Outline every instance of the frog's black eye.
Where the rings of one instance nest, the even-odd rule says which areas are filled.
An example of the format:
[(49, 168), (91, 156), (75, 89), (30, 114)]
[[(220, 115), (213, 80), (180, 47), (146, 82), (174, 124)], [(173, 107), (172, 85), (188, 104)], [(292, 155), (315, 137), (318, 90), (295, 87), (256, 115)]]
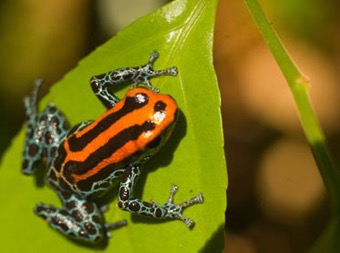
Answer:
[(146, 148), (151, 149), (153, 149), (157, 147), (161, 144), (162, 138), (163, 137), (159, 136), (157, 137), (149, 143), (147, 144)]
[(167, 105), (162, 101), (157, 101), (154, 106), (154, 111), (157, 112), (163, 112), (165, 109)]

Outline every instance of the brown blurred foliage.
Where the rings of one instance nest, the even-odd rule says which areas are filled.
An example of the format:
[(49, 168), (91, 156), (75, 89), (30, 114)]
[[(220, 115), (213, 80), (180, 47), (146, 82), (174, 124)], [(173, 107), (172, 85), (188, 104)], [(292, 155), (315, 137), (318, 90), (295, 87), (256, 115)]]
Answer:
[[(329, 208), (324, 186), (316, 165), (303, 134), (292, 96), (280, 70), (260, 35), (243, 1), (220, 1), (217, 15), (215, 35), (214, 60), (222, 96), (222, 108), (229, 181), (229, 188), (227, 193), (228, 207), (226, 214), (226, 252), (250, 253), (257, 252), (306, 252), (322, 232), (327, 223)], [(304, 74), (309, 77), (311, 100), (326, 135), (334, 158), (339, 157), (339, 124), (340, 120), (339, 101), (340, 90), (338, 74), (339, 34), (336, 30), (340, 21), (336, 11), (337, 3), (320, 1), (287, 1), (273, 2), (268, 0), (260, 2), (292, 57)]]

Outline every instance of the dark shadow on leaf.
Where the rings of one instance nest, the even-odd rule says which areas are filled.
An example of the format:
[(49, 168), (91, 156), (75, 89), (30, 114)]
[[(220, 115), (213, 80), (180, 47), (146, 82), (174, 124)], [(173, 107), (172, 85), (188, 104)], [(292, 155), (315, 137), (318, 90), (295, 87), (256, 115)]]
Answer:
[(208, 253), (219, 252), (223, 252), (224, 246), (224, 224), (221, 224), (216, 231), (207, 242), (204, 247), (204, 248), (199, 251), (199, 253)]
[(35, 183), (36, 187), (41, 188), (45, 186), (45, 180), (47, 169), (46, 163), (44, 162), (40, 162), (37, 166), (34, 175)]
[(90, 249), (97, 250), (105, 250), (107, 248), (110, 238), (106, 238), (100, 242), (98, 243), (91, 243), (83, 241), (82, 241), (75, 239), (69, 238), (65, 236), (63, 237), (67, 238), (65, 239), (79, 246)]
[[(165, 146), (161, 148), (161, 150), (144, 165), (143, 172), (136, 186), (135, 191), (134, 198), (141, 198), (146, 181), (147, 177), (150, 173), (158, 173), (155, 171), (168, 166), (171, 162), (173, 160), (173, 156), (180, 142), (186, 134), (187, 124), (183, 111), (179, 110), (178, 120), (172, 134), (169, 139)], [(169, 182), (168, 188), (170, 189), (172, 182)], [(163, 201), (166, 201), (167, 196), (165, 196)], [(170, 171), (169, 169), (169, 173), (173, 173)]]

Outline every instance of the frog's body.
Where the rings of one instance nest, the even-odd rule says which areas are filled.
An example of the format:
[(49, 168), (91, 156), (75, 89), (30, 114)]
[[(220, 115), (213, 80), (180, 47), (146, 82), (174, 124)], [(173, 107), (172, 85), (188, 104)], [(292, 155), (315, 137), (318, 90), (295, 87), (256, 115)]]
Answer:
[[(152, 65), (158, 54), (154, 51), (148, 64), (134, 68), (124, 68), (91, 78), (91, 86), (95, 93), (108, 110), (95, 121), (87, 121), (70, 128), (65, 118), (59, 110), (52, 104), (48, 105), (44, 111), (39, 114), (36, 108), (38, 92), (42, 81), (37, 81), (33, 95), (25, 99), (27, 122), (26, 139), (23, 160), (23, 174), (33, 174), (38, 163), (45, 157), (48, 167), (46, 181), (58, 194), (63, 204), (63, 208), (56, 208), (50, 205), (38, 204), (35, 209), (36, 214), (43, 218), (54, 228), (67, 236), (91, 242), (97, 242), (106, 238), (108, 229), (124, 225), (125, 221), (109, 224), (105, 224), (101, 211), (95, 203), (96, 198), (110, 190), (115, 184), (120, 183), (118, 196), (119, 208), (142, 215), (158, 218), (170, 218), (183, 220), (189, 227), (193, 225), (193, 221), (182, 216), (183, 208), (196, 203), (202, 203), (203, 199), (201, 194), (181, 204), (173, 204), (173, 196), (178, 187), (173, 186), (167, 203), (163, 205), (147, 202), (133, 198), (133, 188), (145, 162), (160, 149), (169, 137), (175, 124), (178, 111), (175, 100), (167, 95), (157, 93), (148, 80), (151, 77), (165, 74), (176, 75), (178, 70), (174, 67), (159, 71), (153, 70)], [(134, 86), (141, 82), (147, 83), (149, 89), (135, 87), (129, 90), (121, 101), (107, 90), (107, 86), (128, 81), (134, 82)]]

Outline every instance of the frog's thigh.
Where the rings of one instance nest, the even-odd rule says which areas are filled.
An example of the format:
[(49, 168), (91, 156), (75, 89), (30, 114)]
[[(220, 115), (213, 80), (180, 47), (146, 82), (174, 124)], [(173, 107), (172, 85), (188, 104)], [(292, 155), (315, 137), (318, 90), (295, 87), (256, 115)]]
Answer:
[[(37, 115), (36, 114), (28, 115), (25, 143), (23, 154), (22, 163), (22, 172), (26, 174), (31, 174), (34, 172), (35, 168), (42, 158), (43, 156), (46, 157), (48, 163), (52, 160), (55, 154), (57, 148), (65, 136), (69, 128), (69, 124), (67, 120), (58, 108), (52, 104), (49, 104), (44, 111)], [(26, 113), (30, 113), (29, 107), (26, 108)]]
[(103, 217), (99, 209), (95, 203), (88, 201), (79, 199), (69, 193), (63, 193), (59, 195), (63, 201), (63, 208), (60, 209), (50, 205), (42, 204), (38, 204), (35, 209), (35, 213), (47, 221), (51, 227), (57, 230), (68, 237), (91, 242), (98, 242), (105, 238), (106, 234)]

